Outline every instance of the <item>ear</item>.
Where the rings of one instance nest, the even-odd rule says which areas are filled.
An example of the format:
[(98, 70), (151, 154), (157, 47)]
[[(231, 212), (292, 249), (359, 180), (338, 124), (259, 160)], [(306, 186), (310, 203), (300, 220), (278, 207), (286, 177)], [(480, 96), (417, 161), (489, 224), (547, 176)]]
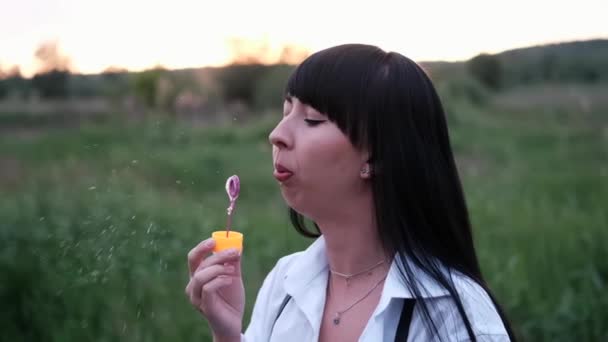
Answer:
[(372, 159), (371, 154), (366, 148), (359, 150), (360, 160), (362, 165), (366, 163), (371, 163)]

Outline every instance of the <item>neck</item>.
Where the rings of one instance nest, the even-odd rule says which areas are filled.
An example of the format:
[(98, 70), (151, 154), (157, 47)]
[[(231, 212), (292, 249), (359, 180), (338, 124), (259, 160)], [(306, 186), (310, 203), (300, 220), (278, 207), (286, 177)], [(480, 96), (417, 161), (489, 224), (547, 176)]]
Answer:
[(331, 208), (330, 215), (323, 218), (314, 219), (319, 226), (326, 242), (326, 252), (330, 269), (334, 271), (346, 274), (354, 274), (372, 266), (384, 259), (389, 260), (380, 240), (375, 223), (373, 205), (370, 198), (362, 198), (357, 201), (351, 200), (350, 203), (343, 204), (338, 208)]

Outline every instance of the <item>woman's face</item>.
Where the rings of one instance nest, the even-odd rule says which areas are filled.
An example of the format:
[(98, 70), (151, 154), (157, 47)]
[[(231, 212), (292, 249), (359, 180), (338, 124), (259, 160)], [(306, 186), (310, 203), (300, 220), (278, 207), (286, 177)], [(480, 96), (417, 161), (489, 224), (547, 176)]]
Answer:
[(367, 159), (367, 154), (356, 149), (345, 134), (326, 116), (309, 106), (301, 102), (295, 97), (287, 96), (283, 106), (283, 117), (268, 137), (273, 147), (274, 176), (279, 181), (282, 194), (288, 205), (308, 218), (314, 219), (325, 215), (345, 199), (355, 196), (362, 191), (363, 180), (359, 172)]

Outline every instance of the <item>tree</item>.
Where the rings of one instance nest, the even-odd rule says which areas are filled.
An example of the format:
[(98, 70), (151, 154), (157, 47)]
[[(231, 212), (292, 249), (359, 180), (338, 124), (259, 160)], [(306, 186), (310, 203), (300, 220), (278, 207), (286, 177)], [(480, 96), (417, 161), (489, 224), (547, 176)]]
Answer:
[(52, 70), (47, 72), (37, 74), (32, 78), (31, 83), (33, 88), (38, 91), (39, 95), (43, 98), (68, 98), (68, 89), (69, 75), (68, 71)]
[(33, 88), (37, 90), (42, 98), (64, 98), (68, 97), (69, 89), (68, 84), (70, 76), (69, 71), (71, 63), (68, 57), (60, 53), (57, 42), (56, 41), (42, 43), (35, 52), (35, 56), (39, 64), (39, 71), (32, 79), (31, 83)]
[(5, 69), (3, 72), (2, 77), (0, 77), (0, 99), (9, 96), (15, 96), (25, 98), (28, 96), (30, 90), (30, 86), (27, 80), (22, 77), (19, 67), (16, 64), (7, 70)]
[(161, 66), (157, 66), (157, 67), (138, 73), (134, 76), (133, 87), (136, 95), (147, 107), (156, 107), (158, 103), (158, 98), (159, 82), (161, 78), (167, 71)]
[(495, 90), (499, 89), (502, 83), (502, 67), (500, 61), (496, 55), (481, 54), (466, 62), (466, 68), (472, 76), (485, 86), (491, 89)]

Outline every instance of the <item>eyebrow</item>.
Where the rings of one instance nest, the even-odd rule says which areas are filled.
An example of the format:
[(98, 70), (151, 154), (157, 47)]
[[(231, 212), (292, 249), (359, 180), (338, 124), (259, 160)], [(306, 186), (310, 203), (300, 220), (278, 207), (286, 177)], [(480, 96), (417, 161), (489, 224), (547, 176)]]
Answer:
[(290, 103), (292, 103), (292, 95), (291, 95), (288, 93), (284, 96), (284, 100)]

